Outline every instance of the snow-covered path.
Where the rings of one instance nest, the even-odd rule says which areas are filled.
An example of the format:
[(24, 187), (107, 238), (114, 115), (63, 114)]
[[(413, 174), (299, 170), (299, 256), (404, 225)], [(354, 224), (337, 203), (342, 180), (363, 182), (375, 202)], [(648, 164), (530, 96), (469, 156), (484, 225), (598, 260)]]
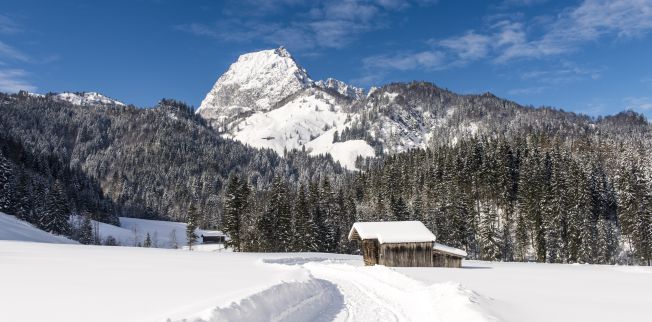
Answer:
[(391, 269), (382, 266), (366, 267), (358, 267), (346, 264), (334, 264), (311, 262), (303, 265), (314, 277), (332, 282), (337, 286), (344, 299), (344, 305), (333, 321), (451, 321), (491, 321), (496, 320), (483, 313), (479, 303), (484, 302), (479, 296), (455, 283), (444, 283), (428, 285), (410, 278)]

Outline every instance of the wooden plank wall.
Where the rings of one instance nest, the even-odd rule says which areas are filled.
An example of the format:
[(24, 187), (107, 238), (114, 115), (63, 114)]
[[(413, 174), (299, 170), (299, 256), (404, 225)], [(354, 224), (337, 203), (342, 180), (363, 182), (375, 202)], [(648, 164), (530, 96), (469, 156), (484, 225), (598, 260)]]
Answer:
[(435, 251), (432, 255), (433, 261), (433, 266), (436, 267), (444, 267), (457, 268), (461, 268), (461, 263), (462, 259), (459, 257), (452, 256), (444, 253), (440, 253)]
[(397, 267), (431, 267), (433, 263), (432, 248), (432, 242), (422, 242), (418, 243), (396, 243), (380, 244), (380, 255), (378, 261), (381, 265)]

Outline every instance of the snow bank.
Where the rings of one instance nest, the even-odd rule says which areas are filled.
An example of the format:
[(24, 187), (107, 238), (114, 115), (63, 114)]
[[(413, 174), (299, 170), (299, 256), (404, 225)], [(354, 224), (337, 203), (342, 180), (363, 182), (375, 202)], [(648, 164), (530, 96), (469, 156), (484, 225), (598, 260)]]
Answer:
[(77, 244), (77, 242), (61, 236), (54, 235), (39, 229), (24, 221), (20, 220), (13, 216), (0, 212), (0, 240), (5, 240), (24, 241), (46, 243), (73, 244)]
[(233, 321), (330, 321), (342, 306), (343, 298), (334, 284), (324, 280), (313, 278), (304, 282), (282, 283), (268, 289), (225, 307), (216, 308), (208, 321), (212, 322)]

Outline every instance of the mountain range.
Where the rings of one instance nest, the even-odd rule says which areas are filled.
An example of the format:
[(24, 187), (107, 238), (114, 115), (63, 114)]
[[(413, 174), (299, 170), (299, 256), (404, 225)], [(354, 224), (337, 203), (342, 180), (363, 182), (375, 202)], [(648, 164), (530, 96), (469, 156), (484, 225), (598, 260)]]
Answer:
[[(466, 138), (485, 136), (493, 137), (504, 136), (513, 137), (532, 132), (552, 132), (563, 136), (603, 132), (614, 122), (605, 122), (604, 118), (593, 118), (550, 108), (527, 107), (488, 93), (477, 95), (459, 95), (426, 82), (394, 83), (366, 91), (332, 78), (315, 82), (284, 47), (242, 54), (218, 80), (196, 111), (224, 136), (257, 148), (270, 148), (280, 154), (291, 149), (304, 150), (312, 155), (329, 154), (348, 169), (356, 168), (356, 159), (403, 152), (417, 148), (421, 149), (442, 144), (450, 144)], [(649, 124), (639, 115), (630, 112), (618, 116), (633, 119), (635, 124), (649, 129)]]

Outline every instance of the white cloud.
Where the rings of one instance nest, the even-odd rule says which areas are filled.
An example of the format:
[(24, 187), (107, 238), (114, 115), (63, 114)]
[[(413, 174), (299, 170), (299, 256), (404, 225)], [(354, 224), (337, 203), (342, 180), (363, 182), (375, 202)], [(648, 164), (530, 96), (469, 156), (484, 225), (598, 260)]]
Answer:
[(0, 69), (0, 91), (7, 92), (17, 92), (20, 90), (35, 91), (37, 88), (25, 79), (29, 75), (26, 71), (19, 69)]
[[(442, 39), (432, 39), (427, 42), (432, 48), (427, 51), (416, 51), (412, 53), (393, 54), (368, 57), (363, 60), (367, 66), (382, 66), (399, 70), (426, 68), (447, 68), (465, 65), (472, 62), (486, 59), (494, 63), (501, 64), (517, 59), (536, 59), (568, 53), (577, 50), (583, 44), (609, 37), (620, 39), (626, 39), (645, 36), (652, 28), (652, 0), (585, 0), (578, 6), (564, 9), (554, 17), (537, 17), (528, 22), (521, 21), (522, 17), (516, 14), (514, 19), (502, 14), (486, 21), (491, 23), (484, 32), (469, 30), (461, 35)], [(583, 71), (577, 68), (563, 68), (543, 76), (548, 83), (559, 83), (572, 78), (584, 77), (599, 78), (599, 71)], [(436, 63), (422, 64), (416, 57), (424, 55), (429, 52), (432, 57), (436, 57)], [(515, 1), (521, 4), (533, 4), (538, 1), (525, 1)], [(540, 31), (537, 35), (533, 31)]]
[(433, 70), (443, 68), (444, 61), (444, 57), (443, 53), (436, 51), (424, 51), (422, 52), (398, 54), (389, 56), (385, 55), (374, 56), (368, 57), (363, 60), (363, 64), (365, 68), (370, 70), (377, 69), (391, 69), (405, 71), (420, 68)]
[(30, 60), (29, 56), (25, 54), (19, 50), (1, 41), (0, 42), (0, 57), (4, 57), (9, 59), (14, 60), (25, 62), (29, 61)]
[(463, 62), (484, 58), (489, 52), (492, 39), (487, 36), (478, 34), (473, 31), (469, 31), (464, 35), (460, 37), (445, 39), (437, 42), (437, 44), (453, 53)]
[(21, 30), (18, 26), (14, 21), (14, 20), (7, 16), (2, 14), (0, 14), (0, 34), (14, 34), (20, 32)]
[(530, 80), (549, 85), (561, 85), (585, 79), (599, 79), (604, 68), (591, 68), (578, 66), (577, 64), (569, 62), (563, 62), (557, 67), (553, 66), (545, 69), (536, 69), (525, 72), (520, 76), (524, 80)]
[(227, 17), (213, 24), (190, 23), (175, 26), (176, 29), (200, 36), (205, 36), (229, 42), (251, 42), (256, 41), (274, 45), (284, 45), (292, 49), (341, 48), (349, 45), (364, 33), (386, 27), (387, 23), (383, 18), (390, 12), (403, 9), (415, 5), (426, 5), (436, 2), (431, 0), (340, 0), (334, 1), (268, 0), (245, 0), (243, 1), (231, 1), (224, 13)]
[(652, 111), (652, 99), (649, 97), (628, 97), (624, 99), (624, 101), (627, 106), (626, 107), (631, 109), (643, 111)]
[(624, 38), (642, 37), (652, 28), (652, 0), (621, 0), (617, 1), (603, 0), (586, 0), (577, 7), (565, 9), (544, 27), (546, 31), (539, 37), (533, 37), (529, 39), (522, 38), (508, 46), (497, 48), (498, 55), (495, 61), (502, 62), (518, 58), (538, 58), (566, 53), (577, 50), (582, 44), (607, 37)]

